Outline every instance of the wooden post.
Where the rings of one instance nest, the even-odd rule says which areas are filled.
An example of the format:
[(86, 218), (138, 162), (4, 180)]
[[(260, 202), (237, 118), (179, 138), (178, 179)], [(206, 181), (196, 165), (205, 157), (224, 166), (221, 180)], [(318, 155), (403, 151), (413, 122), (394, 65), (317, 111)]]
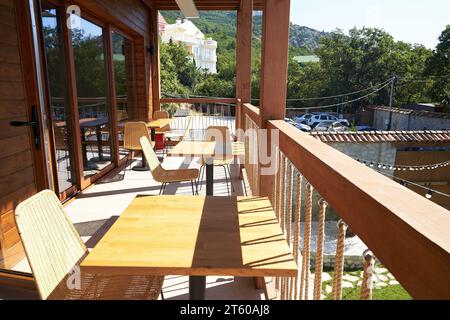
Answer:
[[(252, 49), (252, 36), (253, 32), (252, 27), (253, 5), (253, 0), (241, 0), (240, 8), (237, 14), (237, 28), (236, 51), (236, 98), (240, 99), (242, 103), (251, 103), (251, 71)], [(241, 118), (235, 120), (241, 130), (244, 123), (241, 112)]]
[(151, 59), (151, 83), (152, 97), (151, 101), (152, 105), (151, 112), (152, 110), (152, 119), (154, 111), (160, 110), (160, 98), (161, 94), (160, 89), (160, 76), (159, 41), (159, 34), (158, 13), (159, 11), (154, 8), (150, 8), (150, 35), (149, 39), (150, 43)]
[[(260, 96), (260, 111), (262, 128), (267, 129), (267, 120), (279, 120), (284, 119), (286, 106), (287, 76), (289, 39), (290, 15), (290, 0), (268, 0), (264, 1), (263, 22), (262, 54), (261, 69)], [(274, 175), (260, 175), (260, 196), (267, 196), (272, 199)], [(268, 156), (270, 156), (270, 147), (271, 143), (275, 143), (268, 134), (268, 139), (259, 143), (267, 143)]]

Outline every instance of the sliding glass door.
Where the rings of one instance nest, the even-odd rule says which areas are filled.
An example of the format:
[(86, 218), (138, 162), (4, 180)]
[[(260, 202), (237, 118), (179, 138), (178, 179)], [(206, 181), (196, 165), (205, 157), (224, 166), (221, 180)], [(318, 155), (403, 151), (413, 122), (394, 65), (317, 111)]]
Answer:
[(111, 106), (108, 99), (107, 84), (108, 79), (106, 69), (104, 29), (100, 26), (82, 17), (80, 27), (71, 30), (71, 38), (73, 51), (78, 105), (79, 125), (81, 140), (81, 151), (83, 162), (83, 177), (87, 178), (96, 174), (106, 167), (111, 164), (115, 157), (113, 147)]
[(116, 116), (118, 129), (119, 149), (119, 156), (121, 160), (128, 155), (128, 151), (123, 148), (123, 132), (124, 124), (130, 117), (135, 107), (134, 66), (134, 49), (132, 40), (113, 30), (112, 35), (112, 43), (114, 75), (116, 96)]
[(76, 184), (73, 147), (72, 138), (74, 130), (71, 125), (71, 112), (70, 103), (68, 97), (67, 72), (63, 34), (63, 21), (62, 8), (53, 4), (48, 1), (42, 1), (41, 18), (43, 49), (46, 65), (46, 73), (49, 108), (53, 133), (53, 151), (54, 167), (57, 176), (55, 180), (59, 194), (72, 193), (68, 190), (73, 189)]

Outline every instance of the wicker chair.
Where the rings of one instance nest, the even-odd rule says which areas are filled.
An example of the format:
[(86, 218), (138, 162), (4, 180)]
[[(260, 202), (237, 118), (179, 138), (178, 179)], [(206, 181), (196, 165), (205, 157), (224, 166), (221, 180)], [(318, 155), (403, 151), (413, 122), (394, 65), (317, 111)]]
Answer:
[[(228, 194), (231, 195), (229, 185), (230, 181), (232, 191), (235, 192), (235, 189), (232, 180), (230, 166), (233, 161), (233, 157), (232, 152), (229, 127), (223, 126), (209, 126), (205, 132), (205, 141), (216, 141), (216, 146), (215, 155), (213, 159), (213, 165), (222, 167), (224, 170), (227, 187)], [(201, 176), (200, 180), (203, 180), (204, 173), (206, 164), (204, 159), (200, 159), (201, 163)]]
[(152, 147), (148, 138), (142, 137), (140, 140), (142, 147), (143, 152), (149, 164), (150, 169), (153, 177), (156, 182), (162, 183), (160, 190), (160, 195), (163, 194), (167, 185), (171, 183), (184, 182), (191, 181), (192, 193), (194, 195), (198, 195), (198, 189), (197, 180), (199, 177), (199, 169), (182, 169), (168, 170), (163, 168), (154, 151)]
[[(142, 137), (146, 137), (150, 142), (151, 140), (150, 135), (146, 123), (141, 121), (142, 122), (126, 122), (124, 129), (124, 149), (128, 150), (129, 154), (124, 172), (124, 179), (125, 177), (126, 171), (129, 166), (133, 162), (134, 158), (134, 153), (137, 151), (142, 151), (142, 149), (139, 140)], [(154, 148), (154, 142), (151, 142), (153, 146)]]
[(160, 293), (164, 279), (164, 276), (132, 276), (118, 275), (110, 276), (84, 273), (80, 271), (79, 265), (88, 254), (88, 250), (65, 212), (59, 200), (51, 190), (44, 190), (18, 205), (15, 211), (15, 218), (18, 230), (41, 298), (46, 300), (99, 299), (117, 300), (122, 299), (157, 299)]

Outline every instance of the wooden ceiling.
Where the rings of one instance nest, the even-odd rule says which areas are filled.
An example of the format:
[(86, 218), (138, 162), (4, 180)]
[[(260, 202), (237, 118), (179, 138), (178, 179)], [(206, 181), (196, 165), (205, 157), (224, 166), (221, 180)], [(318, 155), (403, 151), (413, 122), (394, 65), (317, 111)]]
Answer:
[[(239, 9), (241, 0), (194, 0), (195, 3), (198, 10), (219, 10), (230, 11)], [(144, 2), (152, 3), (157, 10), (179, 10), (178, 6), (174, 0), (147, 0)], [(254, 10), (263, 10), (264, 0), (253, 0), (254, 6)]]

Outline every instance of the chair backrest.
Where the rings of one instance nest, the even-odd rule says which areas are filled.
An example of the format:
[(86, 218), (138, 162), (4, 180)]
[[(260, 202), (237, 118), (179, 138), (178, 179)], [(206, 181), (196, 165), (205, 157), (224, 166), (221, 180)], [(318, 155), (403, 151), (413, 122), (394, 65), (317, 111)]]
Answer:
[(231, 135), (228, 127), (224, 126), (209, 126), (205, 132), (205, 141), (216, 141), (215, 152), (215, 159), (228, 158), (232, 156), (231, 140), (230, 139)]
[(53, 191), (49, 190), (45, 190), (20, 203), (15, 210), (15, 221), (31, 268), (40, 294), (42, 299), (47, 299), (62, 281), (83, 258), (87, 255), (88, 251), (86, 247), (63, 208), (59, 200)]
[(169, 117), (169, 115), (167, 111), (163, 110), (157, 110), (159, 111), (155, 111), (153, 117), (154, 120), (163, 119), (168, 119)]
[(139, 122), (126, 122), (124, 130), (124, 148), (128, 150), (142, 150), (141, 145), (139, 140), (142, 136), (147, 137), (150, 141), (150, 136), (148, 131), (147, 124), (141, 121)]
[(160, 162), (155, 152), (154, 151), (149, 139), (146, 137), (141, 137), (140, 139), (140, 143), (142, 150), (152, 172), (153, 173), (159, 166), (160, 168)]

